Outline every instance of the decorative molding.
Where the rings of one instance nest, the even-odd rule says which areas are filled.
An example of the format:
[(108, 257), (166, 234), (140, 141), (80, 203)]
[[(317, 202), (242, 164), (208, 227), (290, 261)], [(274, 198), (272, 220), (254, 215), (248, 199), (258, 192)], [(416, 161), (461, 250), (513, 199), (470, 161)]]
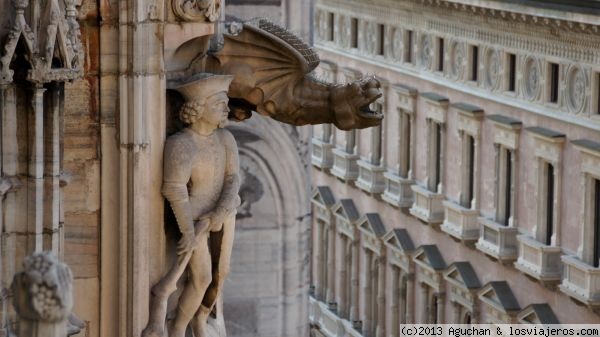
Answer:
[(185, 21), (205, 21), (214, 22), (218, 20), (221, 10), (221, 0), (172, 0), (172, 6), (173, 10), (177, 17)]
[[(31, 68), (27, 74), (27, 80), (39, 84), (55, 81), (62, 82), (80, 78), (83, 74), (83, 49), (80, 39), (79, 25), (77, 21), (77, 13), (74, 0), (64, 0), (65, 7), (59, 5), (59, 0), (51, 0), (47, 2), (45, 8), (36, 7), (33, 15), (42, 12), (31, 20), (39, 21), (34, 32), (26, 20), (26, 10), (30, 8), (29, 0), (12, 0), (15, 12), (13, 23), (2, 48), (2, 55), (0, 59), (0, 84), (12, 84), (14, 71), (9, 67), (16, 51), (18, 42), (22, 38), (24, 42), (28, 60)], [(33, 6), (42, 6), (37, 1)]]
[[(468, 11), (461, 7), (434, 5), (417, 0), (400, 3), (380, 0), (366, 4), (358, 1), (320, 0), (316, 6), (316, 12), (331, 12), (386, 26), (386, 52), (384, 56), (376, 55), (376, 51), (360, 43), (358, 49), (343, 48), (338, 42), (316, 39), (316, 45), (325, 47), (334, 51), (359, 57), (377, 58), (381, 65), (399, 69), (408, 73), (418, 73), (452, 83), (466, 90), (475, 89), (483, 94), (491, 93), (496, 101), (513, 103), (521, 108), (525, 106), (535, 112), (570, 121), (596, 128), (598, 123), (592, 110), (592, 72), (600, 62), (600, 39), (596, 33), (599, 26), (485, 9), (468, 6), (473, 11)], [(546, 80), (546, 62), (558, 63), (561, 67), (559, 87), (560, 97), (557, 104), (546, 104), (544, 96)], [(476, 83), (467, 81), (468, 65), (466, 44), (480, 46), (480, 80)], [(433, 37), (441, 37), (447, 40), (445, 60), (448, 68), (444, 73), (433, 70)], [(515, 92), (505, 92), (507, 76), (503, 76), (507, 69), (505, 53), (512, 53), (517, 55)], [(406, 34), (400, 34), (408, 29), (414, 31), (413, 48), (416, 63), (403, 62)], [(413, 14), (416, 10), (421, 12), (425, 20), (418, 20)]]

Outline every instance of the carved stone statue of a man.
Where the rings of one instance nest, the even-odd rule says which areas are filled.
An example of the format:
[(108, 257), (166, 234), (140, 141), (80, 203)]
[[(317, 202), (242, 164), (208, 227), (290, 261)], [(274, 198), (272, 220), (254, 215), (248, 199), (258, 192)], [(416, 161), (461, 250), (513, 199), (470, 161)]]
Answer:
[(168, 273), (154, 288), (149, 324), (143, 336), (164, 336), (164, 324), (167, 298), (175, 291), (177, 281), (187, 269), (187, 280), (177, 306), (176, 316), (169, 328), (169, 337), (184, 337), (186, 329), (190, 323), (195, 337), (207, 337), (207, 319), (221, 293), (224, 280), (228, 274), (233, 240), (236, 209), (239, 205), (238, 150), (233, 136), (223, 128), (229, 113), (227, 91), (233, 76), (223, 75), (202, 74), (202, 76), (175, 87), (187, 99), (180, 111), (180, 119), (188, 125), (183, 130), (167, 138), (164, 150), (164, 175), (162, 192), (173, 210), (181, 236), (177, 249), (177, 261)]

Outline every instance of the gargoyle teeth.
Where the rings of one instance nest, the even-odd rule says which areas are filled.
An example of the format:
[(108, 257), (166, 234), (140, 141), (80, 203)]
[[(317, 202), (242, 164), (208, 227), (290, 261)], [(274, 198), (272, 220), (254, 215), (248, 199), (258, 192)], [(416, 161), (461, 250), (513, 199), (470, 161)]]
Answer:
[(379, 112), (371, 110), (369, 106), (383, 95), (381, 93), (371, 98), (368, 103), (360, 107), (359, 108), (358, 114), (362, 117), (366, 118), (370, 118), (381, 119), (383, 116), (383, 114)]

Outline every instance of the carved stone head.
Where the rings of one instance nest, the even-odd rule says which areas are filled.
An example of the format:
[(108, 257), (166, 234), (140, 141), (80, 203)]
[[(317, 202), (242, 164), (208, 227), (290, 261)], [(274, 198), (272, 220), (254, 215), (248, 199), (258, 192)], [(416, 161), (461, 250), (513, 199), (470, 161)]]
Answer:
[(220, 127), (224, 125), (229, 111), (227, 94), (230, 84), (233, 79), (232, 75), (201, 74), (200, 76), (193, 77), (192, 79), (174, 87), (184, 97), (185, 101), (180, 111), (179, 116), (182, 121), (187, 124), (193, 124), (201, 118)]

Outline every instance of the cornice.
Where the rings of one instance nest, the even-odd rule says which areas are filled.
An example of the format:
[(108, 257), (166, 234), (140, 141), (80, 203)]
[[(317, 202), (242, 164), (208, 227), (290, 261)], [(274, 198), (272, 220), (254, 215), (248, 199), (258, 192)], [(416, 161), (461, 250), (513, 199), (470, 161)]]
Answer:
[[(600, 15), (544, 8), (528, 5), (490, 0), (406, 0), (402, 1), (394, 0), (368, 0), (364, 1), (354, 0), (317, 0), (317, 5), (335, 4), (336, 9), (345, 7), (360, 8), (363, 12), (371, 10), (373, 17), (380, 16), (380, 11), (376, 8), (381, 7), (385, 12), (392, 8), (397, 8), (406, 10), (416, 5), (425, 7), (435, 12), (442, 12), (448, 15), (466, 14), (470, 20), (479, 17), (513, 23), (532, 25), (558, 31), (569, 31), (577, 33), (597, 34), (600, 30)], [(403, 23), (418, 26), (419, 23), (413, 14), (403, 18)]]

